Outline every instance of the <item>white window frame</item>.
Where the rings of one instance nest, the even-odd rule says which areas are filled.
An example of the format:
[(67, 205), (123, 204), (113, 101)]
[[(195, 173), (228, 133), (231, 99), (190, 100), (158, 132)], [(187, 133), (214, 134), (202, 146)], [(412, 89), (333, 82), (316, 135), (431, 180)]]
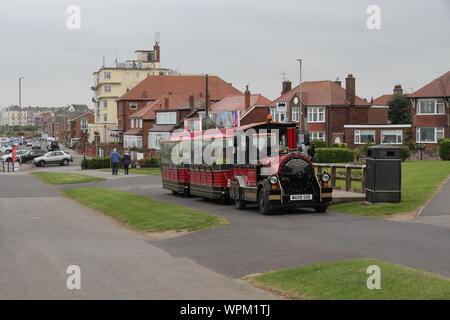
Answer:
[(325, 132), (323, 131), (311, 131), (310, 134), (310, 138), (311, 142), (313, 140), (320, 140), (325, 141)]
[(108, 100), (104, 100), (102, 101), (103, 103), (103, 108), (108, 108)]
[(111, 72), (104, 72), (103, 74), (103, 78), (106, 80), (111, 79)]
[(307, 110), (307, 119), (308, 123), (324, 123), (325, 121), (325, 107), (308, 107)]
[(88, 119), (81, 119), (80, 122), (80, 127), (82, 131), (84, 131), (88, 130)]
[(135, 127), (134, 123), (135, 125), (134, 118), (131, 118), (130, 121), (130, 128), (134, 128)]
[(124, 135), (124, 147), (127, 148), (134, 148), (132, 147), (142, 148), (142, 136), (134, 135)]
[(270, 108), (270, 113), (272, 117), (272, 121), (275, 122), (282, 122), (287, 121), (287, 112), (285, 111), (278, 110), (275, 108)]
[(361, 132), (371, 132), (370, 136), (371, 135), (373, 135), (373, 143), (375, 143), (376, 139), (376, 130), (369, 130), (365, 129), (367, 130), (355, 130), (354, 133), (354, 144), (365, 144), (369, 142), (361, 142)]
[(129, 104), (129, 109), (132, 110), (136, 110), (138, 107), (138, 103), (134, 102), (133, 102)]
[(295, 122), (300, 122), (300, 107), (292, 107), (292, 121)]
[[(428, 115), (445, 114), (445, 106), (444, 101), (435, 99), (422, 99), (418, 100), (418, 107), (417, 105), (418, 110), (417, 114), (420, 115)], [(433, 102), (433, 112), (422, 112), (421, 107), (421, 102)], [(442, 112), (438, 112), (438, 105), (442, 105)]]
[(111, 86), (107, 85), (108, 86), (104, 86), (104, 92), (107, 93), (111, 93)]
[(103, 114), (103, 122), (108, 122), (108, 114)]
[[(381, 144), (397, 145), (401, 145), (403, 142), (403, 130), (397, 130), (393, 129), (395, 130), (381, 130)], [(385, 144), (384, 139), (384, 137), (388, 135), (391, 136), (395, 135), (396, 137), (396, 142), (392, 143), (386, 142)], [(391, 134), (388, 134), (389, 133)]]
[(161, 148), (160, 144), (161, 140), (164, 140), (170, 138), (171, 133), (169, 132), (149, 132), (148, 139), (148, 145), (150, 149), (154, 149), (158, 150)]
[(177, 116), (176, 112), (158, 112), (156, 115), (156, 123), (159, 124), (176, 124)]
[[(443, 127), (418, 127), (416, 130), (416, 142), (419, 143), (425, 143), (423, 144), (429, 143), (433, 144), (437, 143), (439, 139), (441, 139), (445, 137), (445, 128)], [(434, 141), (421, 141), (420, 137), (421, 135), (421, 129), (425, 129), (424, 128), (430, 129), (434, 129)], [(439, 133), (440, 137), (438, 139), (438, 135)]]

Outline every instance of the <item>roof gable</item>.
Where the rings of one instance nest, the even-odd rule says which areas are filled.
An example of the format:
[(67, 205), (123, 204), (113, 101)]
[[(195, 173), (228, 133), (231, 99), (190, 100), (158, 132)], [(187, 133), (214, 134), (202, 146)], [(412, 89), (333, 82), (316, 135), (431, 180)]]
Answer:
[(450, 70), (444, 74), (416, 91), (408, 96), (412, 98), (429, 97), (446, 97), (450, 96)]

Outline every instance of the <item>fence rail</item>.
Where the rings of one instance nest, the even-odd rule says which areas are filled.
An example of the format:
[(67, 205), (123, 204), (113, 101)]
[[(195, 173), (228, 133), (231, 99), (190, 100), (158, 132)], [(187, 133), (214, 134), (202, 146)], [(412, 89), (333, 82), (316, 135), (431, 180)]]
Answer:
[[(366, 165), (344, 164), (317, 163), (316, 163), (315, 162), (315, 166), (318, 173), (321, 173), (328, 169), (331, 176), (330, 185), (336, 189), (364, 193), (365, 189)], [(356, 181), (361, 183), (361, 188), (352, 188), (352, 182), (356, 182)], [(336, 181), (341, 180), (345, 181), (345, 186), (336, 186)], [(357, 169), (359, 174), (358, 176), (352, 175), (352, 171), (356, 171)], [(337, 170), (341, 168), (343, 170)]]
[(18, 162), (4, 161), (0, 161), (0, 172), (13, 172), (18, 171), (18, 168), (20, 164)]

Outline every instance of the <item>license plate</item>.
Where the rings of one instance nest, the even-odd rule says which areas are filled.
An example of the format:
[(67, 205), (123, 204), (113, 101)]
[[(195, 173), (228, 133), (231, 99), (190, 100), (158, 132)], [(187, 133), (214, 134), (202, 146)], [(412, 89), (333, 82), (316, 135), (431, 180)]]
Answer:
[(293, 201), (310, 200), (314, 199), (312, 194), (303, 194), (301, 195), (290, 195), (290, 200)]

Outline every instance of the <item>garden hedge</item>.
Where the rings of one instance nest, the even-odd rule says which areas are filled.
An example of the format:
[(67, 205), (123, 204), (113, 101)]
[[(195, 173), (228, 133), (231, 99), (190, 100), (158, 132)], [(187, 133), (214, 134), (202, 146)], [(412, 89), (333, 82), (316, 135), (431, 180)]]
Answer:
[(325, 148), (327, 147), (327, 143), (325, 141), (321, 140), (312, 140), (310, 144), (316, 148), (316, 149), (319, 148)]
[(446, 160), (446, 161), (450, 160), (450, 139), (446, 138), (448, 139), (444, 139), (440, 140), (438, 145), (439, 147), (439, 155), (442, 160)]
[(318, 163), (345, 163), (354, 162), (355, 158), (355, 151), (349, 149), (341, 148), (318, 148), (316, 150), (315, 161)]
[(139, 162), (141, 167), (146, 168), (159, 168), (160, 166), (160, 159), (158, 158), (147, 158), (140, 161)]
[(81, 168), (84, 169), (98, 169), (109, 168), (111, 167), (110, 162), (110, 158), (108, 157), (96, 157), (98, 158), (86, 159), (86, 167), (85, 165), (84, 158), (81, 163)]

